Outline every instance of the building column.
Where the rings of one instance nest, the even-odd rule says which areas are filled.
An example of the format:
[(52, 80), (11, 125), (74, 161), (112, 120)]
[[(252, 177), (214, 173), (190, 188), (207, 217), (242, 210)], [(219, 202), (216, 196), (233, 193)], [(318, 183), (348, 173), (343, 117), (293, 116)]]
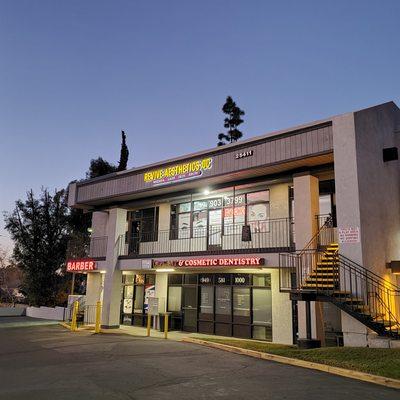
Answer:
[(106, 268), (104, 282), (102, 316), (102, 327), (107, 328), (112, 328), (119, 327), (120, 319), (121, 294), (122, 286), (122, 272), (117, 269), (118, 256), (117, 245), (120, 236), (125, 234), (127, 211), (120, 208), (114, 208), (109, 210), (109, 214), (107, 226), (107, 235), (108, 239), (107, 243), (106, 262)]
[(99, 301), (101, 297), (101, 288), (102, 274), (97, 272), (90, 272), (87, 274), (86, 293), (86, 305), (96, 305), (97, 301)]
[[(313, 176), (309, 172), (293, 175), (294, 189), (294, 218), (296, 250), (302, 251), (317, 232), (318, 228), (318, 222), (316, 217), (319, 213), (319, 181), (317, 177)], [(299, 338), (304, 339), (315, 339), (320, 340), (323, 345), (324, 342), (323, 315), (322, 303), (313, 301), (309, 304), (304, 301), (298, 301), (298, 314)]]

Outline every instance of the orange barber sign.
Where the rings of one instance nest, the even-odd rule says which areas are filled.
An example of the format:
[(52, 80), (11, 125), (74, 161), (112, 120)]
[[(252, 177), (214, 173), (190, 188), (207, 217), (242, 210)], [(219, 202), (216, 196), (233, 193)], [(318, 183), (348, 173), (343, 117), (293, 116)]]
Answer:
[(67, 263), (67, 269), (66, 267), (67, 272), (83, 272), (92, 271), (97, 269), (97, 264), (95, 260), (88, 258), (84, 258), (86, 259), (78, 259), (68, 260)]

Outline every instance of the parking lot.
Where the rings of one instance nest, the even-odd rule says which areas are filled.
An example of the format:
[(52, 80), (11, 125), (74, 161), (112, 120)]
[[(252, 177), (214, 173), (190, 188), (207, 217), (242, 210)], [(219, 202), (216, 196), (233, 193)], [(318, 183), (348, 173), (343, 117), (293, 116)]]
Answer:
[(316, 399), (320, 400), (357, 399), (392, 399), (398, 397), (398, 391), (379, 386), (315, 371), (289, 366), (170, 340), (136, 337), (120, 334), (107, 334), (95, 335), (87, 331), (72, 333), (57, 325), (42, 325), (30, 326), (22, 323), (20, 327), (3, 327), (0, 331), (0, 399), (27, 399), (31, 400), (56, 399), (189, 399), (229, 398), (234, 399)]

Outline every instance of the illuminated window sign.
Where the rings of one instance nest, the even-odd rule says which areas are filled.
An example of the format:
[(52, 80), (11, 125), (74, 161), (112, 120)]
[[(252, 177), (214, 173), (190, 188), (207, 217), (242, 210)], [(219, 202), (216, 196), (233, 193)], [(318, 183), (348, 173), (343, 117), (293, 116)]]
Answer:
[(92, 271), (97, 269), (96, 261), (95, 260), (86, 258), (87, 259), (80, 259), (68, 260), (67, 262), (67, 266), (66, 268), (67, 272), (83, 272)]
[(163, 261), (154, 261), (154, 267), (217, 267), (258, 267), (264, 265), (264, 258), (254, 257), (240, 257), (236, 258), (205, 258), (187, 259), (183, 259)]
[(212, 167), (213, 160), (211, 157), (207, 158), (180, 164), (147, 172), (144, 175), (144, 183), (151, 183), (154, 185), (160, 185), (182, 180), (200, 177), (203, 173), (203, 171), (210, 170)]

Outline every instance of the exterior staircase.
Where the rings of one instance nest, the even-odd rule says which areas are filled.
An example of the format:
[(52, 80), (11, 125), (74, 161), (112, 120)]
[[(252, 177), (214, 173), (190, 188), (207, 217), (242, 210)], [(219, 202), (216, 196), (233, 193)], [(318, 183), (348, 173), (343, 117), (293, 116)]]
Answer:
[(338, 244), (333, 242), (324, 249), (312, 248), (315, 243), (314, 237), (311, 243), (303, 250), (299, 252), (280, 254), (280, 291), (289, 292), (292, 300), (313, 301), (321, 301), (330, 302), (359, 321), (379, 335), (395, 339), (400, 339), (400, 288), (351, 260), (340, 254)]

